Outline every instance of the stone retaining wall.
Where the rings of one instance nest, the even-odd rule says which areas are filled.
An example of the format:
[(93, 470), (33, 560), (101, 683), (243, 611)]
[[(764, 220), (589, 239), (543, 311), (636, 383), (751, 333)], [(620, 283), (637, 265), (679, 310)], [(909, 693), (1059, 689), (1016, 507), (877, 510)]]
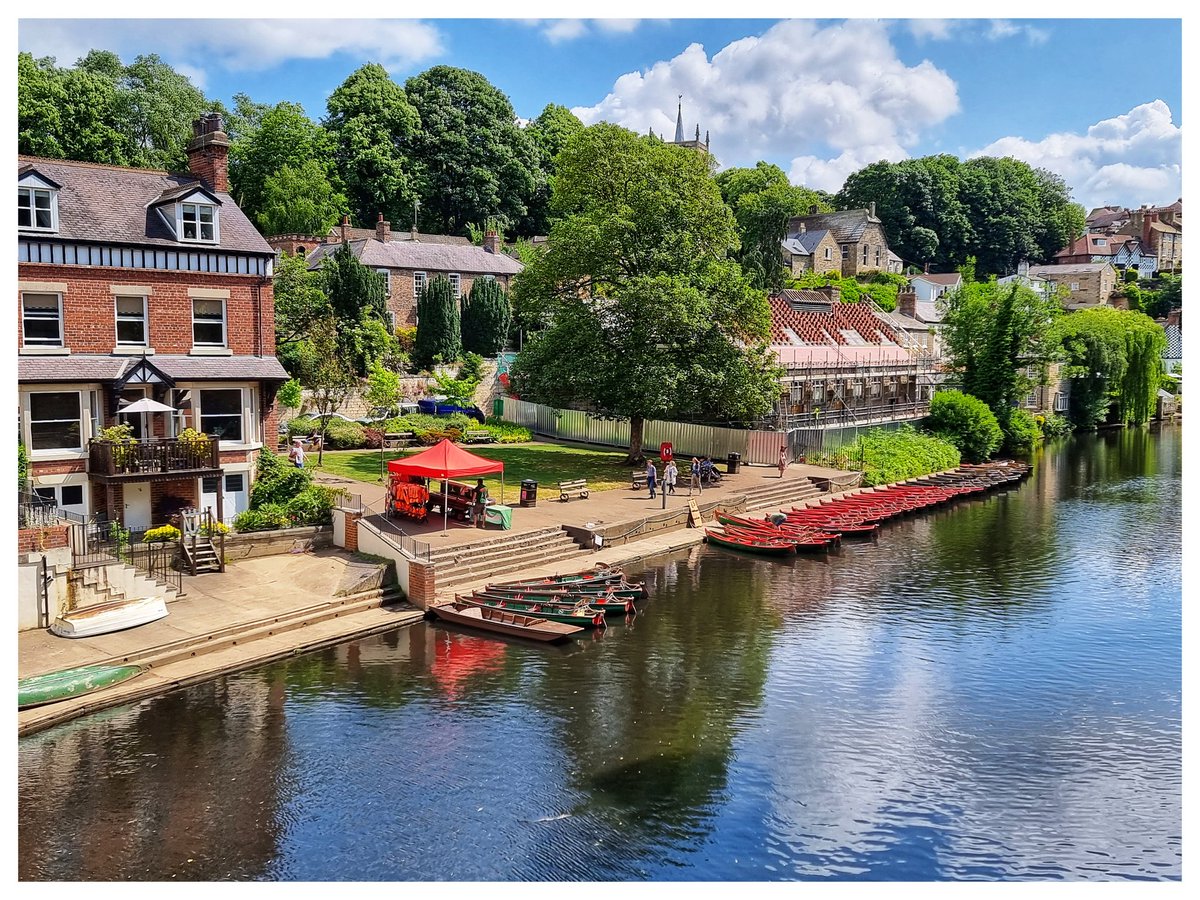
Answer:
[[(293, 528), (229, 535), (225, 539), (225, 558), (227, 562), (257, 557), (282, 554), (300, 550), (318, 550), (333, 547), (333, 526), (306, 526)], [(214, 540), (214, 547), (219, 543)]]

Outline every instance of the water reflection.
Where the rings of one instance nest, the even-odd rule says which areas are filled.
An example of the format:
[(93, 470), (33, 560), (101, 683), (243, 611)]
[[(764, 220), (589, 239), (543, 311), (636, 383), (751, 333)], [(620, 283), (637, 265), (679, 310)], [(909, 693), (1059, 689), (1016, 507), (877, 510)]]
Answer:
[(559, 648), (488, 639), (459, 628), (424, 624), (315, 653), (48, 731), (19, 742), (21, 878), (151, 879), (450, 880), (1092, 879), (1180, 877), (1180, 448), (1178, 428), (1160, 433), (1114, 432), (1066, 440), (1041, 452), (1036, 474), (1018, 489), (894, 522), (873, 541), (848, 542), (835, 554), (775, 561), (698, 548), (656, 561), (644, 572), (654, 594), (634, 620)]

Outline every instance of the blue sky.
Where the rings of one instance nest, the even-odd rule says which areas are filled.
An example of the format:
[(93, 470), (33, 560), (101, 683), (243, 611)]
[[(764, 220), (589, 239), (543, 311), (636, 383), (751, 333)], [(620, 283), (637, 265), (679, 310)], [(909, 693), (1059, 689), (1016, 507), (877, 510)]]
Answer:
[(139, 53), (157, 53), (223, 102), (242, 91), (258, 102), (298, 101), (314, 119), (322, 116), (327, 94), (364, 61), (382, 62), (399, 82), (437, 63), (478, 70), (509, 96), (519, 117), (532, 118), (550, 101), (573, 108), (586, 122), (609, 120), (637, 130), (673, 131), (676, 96), (682, 92), (686, 130), (710, 130), (713, 152), (723, 165), (751, 165), (760, 158), (780, 165), (795, 182), (835, 191), (847, 174), (870, 162), (936, 153), (1012, 155), (1060, 173), (1084, 205), (1167, 203), (1181, 193), (1182, 31), (1179, 19), (968, 19), (816, 20), (644, 19), (237, 20), (21, 20), (18, 47), (69, 64), (92, 47), (114, 50), (127, 62)]

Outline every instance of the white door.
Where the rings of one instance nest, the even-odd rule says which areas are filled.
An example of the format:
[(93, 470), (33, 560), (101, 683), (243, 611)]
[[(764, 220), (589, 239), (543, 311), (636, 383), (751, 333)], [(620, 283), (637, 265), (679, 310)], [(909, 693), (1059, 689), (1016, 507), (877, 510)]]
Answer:
[[(231, 523), (238, 513), (248, 509), (248, 474), (243, 472), (236, 472), (202, 479), (200, 511), (212, 510), (214, 516), (227, 524)], [(217, 510), (217, 477), (224, 477), (223, 509)]]
[(150, 483), (146, 482), (139, 483), (126, 483), (123, 490), (124, 496), (124, 527), (132, 531), (142, 531), (152, 527), (151, 501)]

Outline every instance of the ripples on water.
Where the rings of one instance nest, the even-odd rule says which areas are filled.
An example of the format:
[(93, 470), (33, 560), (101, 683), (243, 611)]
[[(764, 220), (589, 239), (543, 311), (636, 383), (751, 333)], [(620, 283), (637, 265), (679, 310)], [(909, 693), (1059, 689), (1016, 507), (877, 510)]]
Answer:
[(876, 541), (847, 542), (838, 554), (778, 562), (696, 547), (647, 568), (654, 594), (636, 620), (558, 649), (507, 643), (425, 624), (228, 678), (33, 735), (20, 742), (20, 875), (23, 879), (674, 880), (1179, 879), (1181, 871), (1179, 434), (1169, 429), (1160, 437), (1131, 433), (1079, 439), (1046, 452), (1023, 487), (893, 523)]

